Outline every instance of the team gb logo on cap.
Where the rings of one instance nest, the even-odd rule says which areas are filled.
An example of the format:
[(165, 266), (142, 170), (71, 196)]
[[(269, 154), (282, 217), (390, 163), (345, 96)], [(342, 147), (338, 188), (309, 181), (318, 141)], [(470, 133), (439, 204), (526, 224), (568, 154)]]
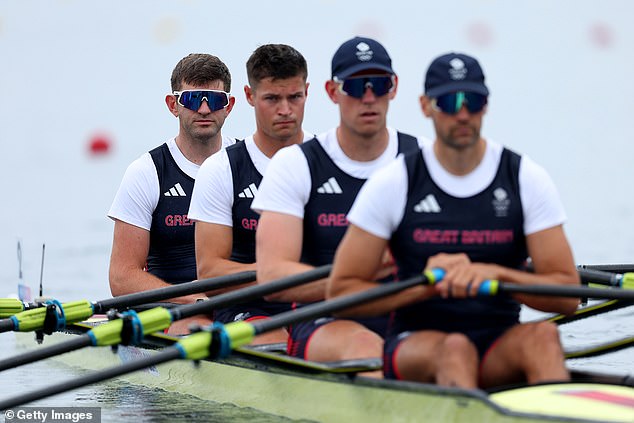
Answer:
[(357, 50), (356, 54), (358, 59), (361, 61), (369, 61), (371, 60), (373, 56), (373, 52), (368, 44), (364, 42), (361, 42), (356, 46)]
[(464, 62), (458, 58), (454, 58), (448, 63), (451, 67), (449, 70), (450, 77), (454, 80), (460, 80), (465, 79), (467, 73), (467, 69)]

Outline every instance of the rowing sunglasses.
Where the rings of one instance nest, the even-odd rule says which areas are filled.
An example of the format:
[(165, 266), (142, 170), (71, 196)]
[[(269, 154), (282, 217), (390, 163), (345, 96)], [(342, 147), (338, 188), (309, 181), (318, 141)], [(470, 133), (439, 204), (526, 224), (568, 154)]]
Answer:
[(487, 103), (487, 96), (477, 93), (461, 91), (442, 95), (432, 99), (432, 107), (445, 113), (450, 115), (454, 115), (458, 113), (464, 104), (470, 113), (478, 113), (483, 110), (483, 109)]
[(181, 91), (174, 91), (173, 93), (177, 98), (178, 104), (190, 110), (197, 112), (201, 106), (203, 101), (206, 100), (209, 108), (213, 112), (220, 110), (226, 107), (229, 103), (230, 94), (226, 92), (218, 90), (185, 90)]
[(335, 77), (334, 81), (339, 84), (339, 89), (346, 95), (359, 99), (363, 97), (367, 89), (370, 88), (376, 97), (380, 97), (392, 91), (394, 87), (395, 81), (394, 75), (374, 76), (367, 76), (363, 76), (348, 78), (341, 80)]

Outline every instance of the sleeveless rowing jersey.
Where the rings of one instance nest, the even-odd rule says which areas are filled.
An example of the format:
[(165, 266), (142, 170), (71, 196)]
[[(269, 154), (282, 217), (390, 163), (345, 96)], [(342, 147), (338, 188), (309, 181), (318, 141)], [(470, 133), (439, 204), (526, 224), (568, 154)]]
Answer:
[(231, 260), (242, 263), (255, 263), (255, 236), (259, 214), (251, 209), (251, 204), (258, 187), (262, 180), (262, 176), (256, 168), (247, 150), (245, 142), (242, 140), (226, 148), (233, 179), (233, 188), (234, 196), (232, 209), (233, 227), (233, 246)]
[(163, 144), (149, 152), (157, 170), (160, 192), (158, 204), (152, 215), (152, 223), (150, 231), (150, 246), (147, 261), (147, 271), (167, 282), (173, 284), (191, 281), (197, 279), (196, 268), (193, 222), (187, 218), (194, 180), (180, 169), (169, 151), (167, 144)]
[[(316, 138), (304, 143), (300, 146), (306, 156), (311, 176), (312, 185), (309, 199), (305, 207), (305, 212), (303, 222), (303, 245), (301, 261), (314, 266), (319, 266), (332, 263), (336, 249), (344, 235), (348, 225), (347, 215), (359, 191), (366, 180), (353, 177), (339, 168), (325, 151)], [(417, 139), (410, 135), (398, 132), (398, 153), (414, 152), (419, 150)]]
[[(432, 180), (421, 152), (404, 156), (408, 179), (408, 195), (403, 219), (390, 239), (390, 247), (402, 279), (420, 273), (425, 267), (427, 258), (438, 253), (466, 253), (473, 262), (495, 263), (512, 268), (520, 268), (528, 257), (523, 225), (524, 220), (519, 188), (519, 169), (521, 157), (508, 149), (503, 149), (497, 172), (491, 184), (478, 194), (465, 198), (457, 198), (442, 191)], [(519, 316), (519, 304), (508, 297), (497, 296), (483, 298), (453, 299), (432, 298), (397, 311), (398, 331), (428, 329), (452, 331), (505, 326), (517, 323)]]

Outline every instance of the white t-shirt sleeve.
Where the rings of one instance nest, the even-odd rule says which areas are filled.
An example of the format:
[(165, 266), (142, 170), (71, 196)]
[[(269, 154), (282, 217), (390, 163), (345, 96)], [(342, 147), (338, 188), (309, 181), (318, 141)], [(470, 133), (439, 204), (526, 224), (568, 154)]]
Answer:
[(233, 181), (230, 163), (226, 151), (222, 149), (205, 160), (198, 171), (194, 186), (188, 214), (188, 219), (229, 226), (233, 226), (232, 212), (233, 202)]
[(119, 220), (150, 231), (152, 220), (152, 215), (158, 203), (160, 190), (156, 168), (149, 153), (145, 153), (138, 159), (133, 162), (128, 166), (110, 209), (108, 215), (110, 218)]
[(306, 158), (298, 145), (293, 145), (281, 149), (275, 154), (268, 165), (262, 181), (252, 203), (251, 208), (257, 212), (270, 211), (292, 215), (303, 219), (305, 206), (308, 201), (312, 182), (308, 165)]
[(524, 217), (524, 232), (527, 235), (565, 223), (566, 217), (564, 208), (555, 185), (545, 169), (526, 156), (524, 155), (521, 160), (519, 174), (520, 196), (521, 194)]
[(399, 155), (393, 162), (378, 170), (368, 179), (359, 192), (348, 215), (348, 220), (355, 225), (369, 233), (386, 240), (390, 239), (403, 218), (407, 199), (408, 179), (403, 155)]

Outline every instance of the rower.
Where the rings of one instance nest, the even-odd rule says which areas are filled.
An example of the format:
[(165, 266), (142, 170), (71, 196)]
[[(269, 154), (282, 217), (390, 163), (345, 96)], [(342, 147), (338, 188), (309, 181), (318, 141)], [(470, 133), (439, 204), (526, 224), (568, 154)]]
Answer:
[[(400, 157), (369, 180), (348, 215), (351, 224), (338, 250), (328, 291), (329, 298), (367, 289), (375, 285), (372, 274), (380, 265), (383, 251), (390, 246), (402, 279), (434, 267), (446, 269), (446, 275), (441, 283), (430, 288), (419, 286), (389, 298), (347, 311), (346, 315), (369, 315), (396, 310), (393, 332), (385, 342), (384, 371), (386, 377), (436, 383), (467, 388), (488, 387), (525, 381), (532, 383), (569, 379), (557, 328), (553, 322), (519, 324), (520, 302), (541, 311), (572, 314), (580, 303), (577, 298), (549, 297), (520, 294), (481, 299), (475, 297), (483, 280), (492, 279), (528, 284), (577, 286), (579, 282), (571, 250), (563, 230), (564, 210), (552, 180), (544, 169), (531, 160), (481, 136), (480, 130), (487, 107), (489, 93), (481, 67), (476, 59), (465, 54), (449, 53), (434, 59), (426, 74), (425, 93), (419, 98), (423, 114), (433, 121), (436, 137), (418, 152)], [(530, 255), (536, 273), (520, 270)], [(455, 236), (439, 236), (450, 230)]]
[[(137, 159), (127, 169), (108, 215), (115, 223), (109, 274), (110, 288), (114, 296), (159, 288), (196, 279), (196, 270), (193, 222), (186, 218), (195, 178), (201, 164), (206, 158), (223, 148), (234, 143), (234, 139), (223, 136), (221, 130), (235, 103), (235, 98), (229, 94), (231, 86), (231, 76), (227, 67), (218, 57), (207, 54), (190, 54), (179, 61), (171, 75), (171, 91), (164, 99), (171, 114), (179, 120), (179, 132), (175, 137)], [(181, 334), (187, 332), (188, 323), (210, 324), (211, 320), (205, 315), (173, 325), (169, 333)], [(208, 298), (202, 293), (172, 299), (178, 303), (188, 303)]]
[[(357, 193), (367, 178), (376, 170), (392, 161), (399, 152), (418, 149), (418, 140), (386, 126), (386, 117), (389, 104), (397, 93), (398, 78), (392, 67), (391, 59), (384, 47), (374, 39), (357, 37), (343, 43), (334, 54), (332, 61), (332, 78), (325, 83), (326, 92), (332, 102), (339, 106), (340, 122), (339, 126), (301, 145), (291, 146), (280, 151), (272, 158), (251, 208), (261, 213), (256, 236), (257, 275), (259, 284), (266, 284), (275, 279), (309, 270), (313, 267), (331, 263), (336, 248), (347, 226), (345, 216)], [(383, 316), (365, 322), (324, 318), (299, 323), (291, 327), (287, 352), (292, 356), (317, 361), (329, 361), (381, 357), (387, 317)], [(325, 293), (325, 279), (317, 282), (283, 291), (267, 298), (273, 301), (293, 302), (299, 305), (323, 300)], [(388, 257), (384, 267), (376, 276), (380, 278), (391, 274), (393, 267)]]
[[(255, 235), (259, 216), (250, 207), (264, 173), (273, 155), (282, 148), (311, 139), (314, 135), (303, 132), (302, 126), (309, 85), (307, 81), (308, 72), (305, 58), (293, 47), (282, 44), (266, 44), (257, 48), (249, 58), (246, 65), (249, 84), (244, 87), (246, 99), (255, 111), (256, 130), (254, 134), (206, 160), (202, 165), (194, 187), (188, 216), (195, 221), (195, 237), (197, 273), (199, 278), (208, 278), (240, 271), (256, 270)], [(280, 302), (271, 302), (260, 299), (214, 311), (214, 320), (223, 323), (264, 318), (290, 309), (290, 303)], [(255, 343), (273, 343), (286, 342), (288, 334), (282, 329), (259, 336)]]

